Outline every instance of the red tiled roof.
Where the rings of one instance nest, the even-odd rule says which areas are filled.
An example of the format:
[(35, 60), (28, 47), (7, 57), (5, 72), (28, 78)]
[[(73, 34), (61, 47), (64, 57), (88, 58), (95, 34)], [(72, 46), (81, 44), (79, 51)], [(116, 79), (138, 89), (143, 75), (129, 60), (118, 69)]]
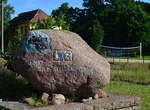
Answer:
[(12, 24), (23, 24), (29, 22), (37, 22), (42, 19), (46, 19), (48, 16), (46, 13), (39, 9), (31, 11), (30, 11), (22, 13), (21, 13), (16, 17), (9, 22)]

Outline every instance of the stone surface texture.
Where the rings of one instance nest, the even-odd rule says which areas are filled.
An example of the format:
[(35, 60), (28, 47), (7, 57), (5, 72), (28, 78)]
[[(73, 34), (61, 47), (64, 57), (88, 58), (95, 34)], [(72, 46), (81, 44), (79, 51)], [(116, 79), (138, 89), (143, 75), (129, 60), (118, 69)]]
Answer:
[(53, 94), (52, 99), (52, 104), (55, 105), (65, 104), (65, 97), (61, 94)]
[[(89, 102), (85, 102), (85, 104), (93, 106), (95, 109), (96, 110), (121, 110), (119, 109), (126, 110), (136, 110), (136, 109), (133, 108), (137, 108), (138, 110), (138, 107), (140, 103), (141, 100), (139, 99), (141, 98), (128, 96), (123, 95), (119, 95), (113, 94), (108, 93), (108, 97), (106, 98), (95, 100)], [(102, 108), (104, 109), (101, 109)]]
[(100, 98), (106, 98), (107, 96), (107, 95), (103, 90), (99, 89), (98, 96)]
[(53, 105), (46, 107), (41, 107), (37, 108), (29, 106), (28, 105), (16, 102), (1, 102), (0, 105), (0, 110), (2, 107), (3, 109), (4, 110), (8, 110), (3, 108), (10, 108), (8, 109), (13, 110), (138, 110), (139, 108), (140, 102), (140, 98), (136, 97), (127, 96), (121, 95), (108, 94), (109, 96), (109, 97), (101, 99), (95, 100), (89, 101), (91, 102), (79, 103), (73, 103), (58, 105)]
[(45, 102), (48, 102), (49, 98), (49, 94), (48, 94), (44, 92), (43, 94), (42, 92), (41, 100)]
[(29, 33), (22, 42), (20, 47), (17, 50), (9, 66), (10, 69), (21, 74), (36, 88), (41, 92), (52, 93), (58, 93), (66, 95), (71, 94), (76, 94), (82, 97), (87, 97), (94, 96), (98, 91), (100, 89), (104, 87), (109, 83), (110, 79), (110, 66), (106, 59), (101, 56), (95, 52), (92, 48), (90, 48), (86, 42), (82, 40), (80, 36), (74, 33), (68, 31), (58, 30), (38, 30), (34, 31), (30, 31)]

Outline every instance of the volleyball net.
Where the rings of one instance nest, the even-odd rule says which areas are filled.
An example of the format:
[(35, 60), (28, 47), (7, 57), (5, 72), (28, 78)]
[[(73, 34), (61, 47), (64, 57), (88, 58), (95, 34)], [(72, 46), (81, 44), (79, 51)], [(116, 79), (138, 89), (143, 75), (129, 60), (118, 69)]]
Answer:
[(103, 56), (118, 57), (127, 57), (138, 56), (142, 56), (142, 46), (140, 43), (140, 46), (132, 47), (114, 47), (110, 46), (100, 45), (99, 46), (102, 50), (102, 54)]

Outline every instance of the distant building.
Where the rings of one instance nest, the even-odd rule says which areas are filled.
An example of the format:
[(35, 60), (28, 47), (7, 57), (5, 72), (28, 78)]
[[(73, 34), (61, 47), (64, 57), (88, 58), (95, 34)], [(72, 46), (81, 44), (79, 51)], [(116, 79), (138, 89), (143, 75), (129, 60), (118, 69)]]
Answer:
[[(18, 35), (18, 30), (25, 35), (26, 35), (26, 33), (30, 30), (34, 30), (36, 25), (36, 23), (43, 23), (43, 20), (48, 19), (49, 16), (43, 11), (40, 9), (36, 9), (38, 10), (34, 10), (26, 12), (21, 13), (16, 17), (12, 19), (9, 23), (10, 23), (10, 26), (8, 30), (6, 31), (8, 31), (6, 36), (5, 39), (5, 43), (6, 47), (5, 45), (6, 49), (8, 45), (13, 43), (17, 42), (16, 36)], [(55, 29), (60, 30), (63, 28), (60, 26), (53, 26), (52, 28)], [(55, 20), (51, 21), (55, 23), (56, 22)], [(35, 22), (35, 26), (34, 24)]]
[(30, 11), (22, 13), (21, 13), (16, 17), (10, 21), (11, 26), (13, 30), (14, 34), (16, 33), (19, 28), (23, 33), (25, 33), (29, 30), (34, 28), (33, 25), (30, 24), (35, 23), (39, 23), (43, 21), (43, 20), (48, 18), (48, 15), (43, 11), (39, 9), (31, 11)]

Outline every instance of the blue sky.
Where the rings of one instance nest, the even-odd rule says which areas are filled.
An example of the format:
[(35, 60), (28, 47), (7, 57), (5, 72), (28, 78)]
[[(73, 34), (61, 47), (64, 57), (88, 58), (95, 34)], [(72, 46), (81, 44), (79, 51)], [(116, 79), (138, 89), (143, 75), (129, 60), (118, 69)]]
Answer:
[[(15, 11), (15, 13), (12, 17), (12, 18), (16, 16), (20, 13), (28, 11), (37, 9), (41, 9), (49, 15), (50, 15), (52, 10), (55, 9), (57, 9), (62, 3), (67, 2), (68, 2), (70, 6), (75, 7), (83, 8), (82, 7), (83, 0), (8, 0), (8, 4), (9, 4), (14, 7)], [(150, 0), (142, 0), (140, 1), (150, 2)]]
[(41, 9), (49, 15), (50, 15), (52, 10), (55, 9), (57, 9), (62, 3), (67, 2), (69, 3), (69, 6), (77, 7), (81, 8), (82, 6), (82, 4), (83, 0), (8, 0), (8, 4), (9, 4), (14, 7), (15, 11), (15, 13), (12, 17), (12, 18), (19, 14), (20, 13), (36, 9)]

